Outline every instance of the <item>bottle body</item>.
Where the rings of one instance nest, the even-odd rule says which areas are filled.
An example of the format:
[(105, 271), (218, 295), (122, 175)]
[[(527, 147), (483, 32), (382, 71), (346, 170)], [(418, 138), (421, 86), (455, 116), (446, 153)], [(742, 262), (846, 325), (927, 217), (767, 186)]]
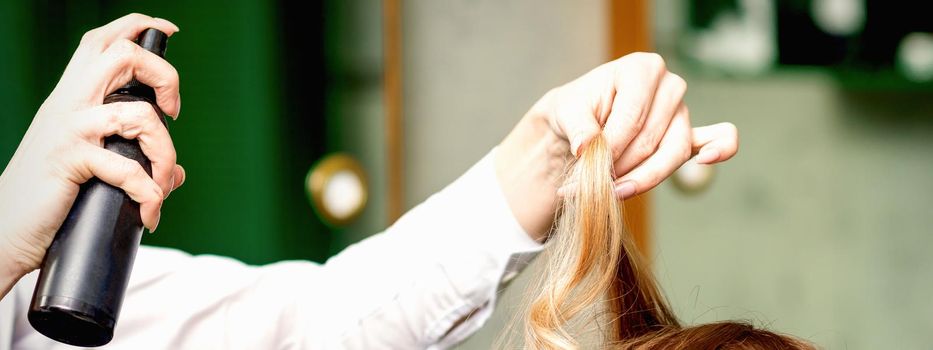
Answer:
[[(122, 190), (93, 178), (82, 186), (69, 213), (48, 249), (42, 265), (28, 315), (29, 322), (41, 333), (60, 342), (80, 346), (98, 346), (108, 343), (112, 337), (143, 230), (138, 204)], [(104, 148), (136, 161), (151, 175), (151, 166), (136, 140), (126, 140), (116, 135), (105, 138)], [(161, 112), (152, 100), (122, 91), (105, 97), (104, 103), (131, 101), (146, 101), (153, 105), (160, 117)]]

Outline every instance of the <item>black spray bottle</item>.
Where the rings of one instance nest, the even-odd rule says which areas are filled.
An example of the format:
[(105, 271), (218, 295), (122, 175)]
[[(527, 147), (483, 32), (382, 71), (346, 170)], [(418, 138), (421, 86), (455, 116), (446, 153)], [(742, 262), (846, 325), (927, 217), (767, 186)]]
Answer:
[[(48, 249), (42, 265), (28, 315), (28, 320), (37, 331), (57, 341), (78, 346), (101, 346), (111, 341), (143, 230), (138, 204), (122, 190), (105, 183), (94, 177), (82, 186), (68, 215)], [(153, 105), (164, 126), (164, 115), (157, 105), (154, 89), (134, 80), (104, 98), (103, 103), (131, 101), (146, 101)], [(151, 177), (151, 165), (136, 140), (126, 140), (117, 135), (105, 138), (105, 148), (128, 158), (138, 161)], [(164, 55), (167, 35), (151, 27), (140, 34), (136, 42), (143, 48), (160, 56)]]

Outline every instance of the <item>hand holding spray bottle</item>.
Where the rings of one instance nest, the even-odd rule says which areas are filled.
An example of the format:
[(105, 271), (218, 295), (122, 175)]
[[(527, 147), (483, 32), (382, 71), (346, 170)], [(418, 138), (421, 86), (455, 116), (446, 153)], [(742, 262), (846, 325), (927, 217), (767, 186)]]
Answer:
[[(57, 341), (78, 346), (101, 346), (111, 341), (143, 231), (139, 205), (120, 189), (105, 183), (95, 177), (82, 185), (69, 213), (47, 251), (40, 273), (28, 314), (29, 323), (39, 332)], [(156, 103), (155, 91), (134, 79), (104, 98), (103, 103), (145, 101), (151, 103), (165, 126), (165, 116)], [(137, 161), (151, 177), (151, 165), (136, 140), (128, 140), (116, 135), (105, 138), (104, 145), (106, 149)], [(138, 36), (135, 43), (163, 58), (168, 35), (150, 27)]]

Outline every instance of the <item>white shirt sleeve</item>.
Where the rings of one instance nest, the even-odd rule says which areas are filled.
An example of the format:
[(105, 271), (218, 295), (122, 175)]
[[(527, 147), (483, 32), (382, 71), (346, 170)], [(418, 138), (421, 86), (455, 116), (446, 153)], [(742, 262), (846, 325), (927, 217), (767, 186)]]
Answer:
[[(344, 250), (321, 265), (308, 262), (282, 262), (256, 268), (231, 259), (212, 256), (192, 256), (172, 249), (141, 247), (112, 343), (103, 348), (122, 349), (156, 348), (191, 349), (444, 349), (455, 345), (477, 330), (490, 317), (499, 288), (527, 265), (542, 247), (525, 233), (513, 217), (495, 177), (493, 150), (459, 179), (412, 210), (386, 230)], [(27, 324), (26, 314), (37, 274), (25, 276), (0, 304), (0, 311), (15, 315), (0, 315), (0, 334), (12, 330), (11, 343), (0, 342), (0, 349), (72, 349), (44, 337)]]

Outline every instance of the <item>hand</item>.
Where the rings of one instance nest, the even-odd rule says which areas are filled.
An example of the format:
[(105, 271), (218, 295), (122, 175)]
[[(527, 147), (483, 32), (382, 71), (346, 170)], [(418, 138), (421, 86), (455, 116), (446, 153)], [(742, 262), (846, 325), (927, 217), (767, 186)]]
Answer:
[[(176, 162), (176, 155), (172, 141), (153, 107), (147, 102), (124, 102), (102, 105), (104, 97), (134, 78), (155, 89), (158, 106), (169, 116), (177, 116), (180, 109), (179, 84), (177, 72), (168, 62), (132, 42), (146, 28), (155, 28), (171, 35), (179, 29), (169, 21), (138, 14), (131, 14), (88, 32), (84, 36), (55, 88), (39, 109), (13, 157), (0, 178), (0, 271), (16, 278), (39, 267), (47, 248), (71, 208), (81, 184), (94, 177), (124, 190), (134, 201), (139, 202), (143, 224), (152, 231), (158, 225), (162, 200), (184, 181), (184, 171)], [(113, 135), (138, 140), (141, 148), (152, 164), (152, 177), (148, 176), (139, 163), (102, 148), (104, 138)]]
[(557, 202), (557, 197), (567, 165), (590, 139), (602, 132), (613, 151), (616, 194), (623, 199), (648, 191), (669, 176), (695, 154), (699, 163), (710, 164), (729, 160), (737, 151), (738, 139), (735, 127), (728, 122), (691, 130), (688, 111), (683, 99), (687, 85), (682, 78), (668, 71), (661, 56), (649, 53), (634, 53), (598, 67), (577, 79), (550, 91), (535, 104), (500, 146), (496, 161), (498, 177), (515, 216), (530, 235), (539, 239), (545, 236), (551, 225)]

